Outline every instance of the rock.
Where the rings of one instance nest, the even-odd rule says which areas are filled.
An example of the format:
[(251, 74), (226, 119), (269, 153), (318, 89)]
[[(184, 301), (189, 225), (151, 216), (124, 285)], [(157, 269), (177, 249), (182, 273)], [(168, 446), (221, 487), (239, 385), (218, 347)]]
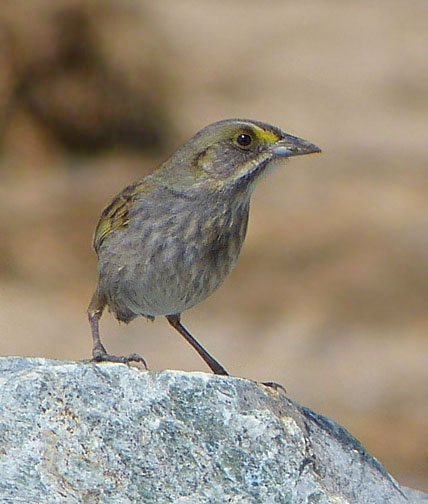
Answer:
[(65, 362), (18, 357), (0, 358), (0, 501), (6, 503), (173, 503), (177, 504), (222, 503), (396, 504), (428, 502), (427, 495), (402, 488), (364, 448), (361, 444), (342, 427), (287, 398), (283, 392), (245, 379), (175, 371), (152, 372), (120, 364), (103, 363)]

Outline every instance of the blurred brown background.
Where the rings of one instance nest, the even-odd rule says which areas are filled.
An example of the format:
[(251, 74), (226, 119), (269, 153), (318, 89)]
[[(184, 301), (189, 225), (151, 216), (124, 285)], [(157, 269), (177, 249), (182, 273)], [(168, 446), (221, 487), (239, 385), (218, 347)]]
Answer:
[[(96, 282), (96, 258), (91, 248), (91, 236), (101, 210), (118, 191), (153, 168), (196, 131), (210, 122), (227, 117), (249, 117), (269, 122), (322, 146), (323, 155), (295, 159), (265, 180), (255, 193), (248, 237), (237, 268), (222, 288), (206, 302), (184, 315), (183, 321), (195, 335), (234, 375), (284, 383), (291, 397), (345, 425), (402, 484), (428, 490), (428, 59), (428, 4), (424, 1), (341, 2), (308, 0), (303, 2), (209, 1), (35, 0), (29, 3), (3, 0), (0, 19), (0, 354), (27, 355), (64, 359), (82, 359), (90, 356), (91, 342), (85, 311)], [(151, 325), (142, 319), (121, 327), (107, 313), (100, 324), (104, 341), (112, 353), (140, 352), (152, 367), (208, 371), (193, 350), (161, 318)]]

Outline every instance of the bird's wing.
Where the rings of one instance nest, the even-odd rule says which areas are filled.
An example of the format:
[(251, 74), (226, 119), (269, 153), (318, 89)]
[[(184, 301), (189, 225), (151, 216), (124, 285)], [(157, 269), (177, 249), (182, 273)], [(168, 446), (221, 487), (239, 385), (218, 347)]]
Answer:
[(130, 211), (136, 199), (143, 189), (145, 184), (142, 180), (127, 187), (117, 196), (113, 200), (103, 211), (95, 231), (93, 242), (93, 246), (97, 253), (101, 245), (105, 239), (111, 232), (124, 228), (128, 225)]

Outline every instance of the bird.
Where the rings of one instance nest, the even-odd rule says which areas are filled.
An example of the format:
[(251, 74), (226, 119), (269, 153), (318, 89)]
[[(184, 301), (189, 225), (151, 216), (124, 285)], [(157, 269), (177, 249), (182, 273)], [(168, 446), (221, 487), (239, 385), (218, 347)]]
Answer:
[(219, 121), (204, 127), (150, 174), (131, 184), (121, 191), (102, 212), (94, 234), (93, 245), (98, 257), (98, 282), (87, 311), (93, 340), (92, 360), (97, 362), (106, 361), (126, 363), (139, 361), (147, 368), (146, 360), (138, 354), (110, 355), (100, 339), (99, 322), (106, 305), (118, 321), (128, 323), (139, 316), (152, 320), (159, 316), (165, 316), (170, 325), (181, 334), (203, 359), (214, 374), (228, 376), (228, 372), (192, 335), (181, 322), (181, 315), (211, 295), (222, 283), (235, 266), (246, 235), (251, 197), (256, 184), (278, 164), (291, 157), (322, 152), (319, 147), (301, 138), (289, 134), (274, 126), (257, 120), (232, 118)]

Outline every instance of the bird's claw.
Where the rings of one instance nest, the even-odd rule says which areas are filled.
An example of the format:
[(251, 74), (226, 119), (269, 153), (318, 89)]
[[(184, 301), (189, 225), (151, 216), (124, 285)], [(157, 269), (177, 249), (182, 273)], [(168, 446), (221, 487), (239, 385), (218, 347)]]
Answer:
[(139, 355), (135, 353), (125, 356), (118, 356), (109, 354), (106, 352), (93, 352), (92, 361), (97, 362), (111, 362), (127, 364), (131, 362), (139, 362), (143, 364), (146, 369), (148, 369), (147, 363), (144, 358)]
[(262, 382), (262, 385), (272, 388), (276, 391), (281, 393), (286, 394), (287, 392), (284, 386), (278, 383), (274, 382)]

